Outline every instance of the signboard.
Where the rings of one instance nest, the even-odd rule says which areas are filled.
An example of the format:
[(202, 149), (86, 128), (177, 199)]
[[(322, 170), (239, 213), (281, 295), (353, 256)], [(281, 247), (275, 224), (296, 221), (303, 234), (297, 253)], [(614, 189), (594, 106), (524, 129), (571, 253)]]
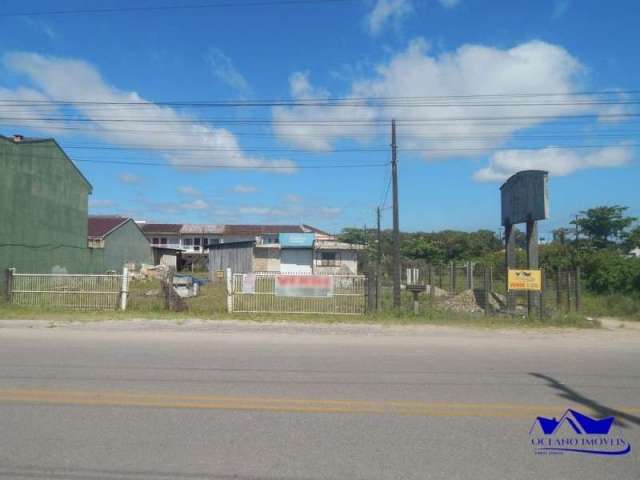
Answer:
[(282, 248), (312, 248), (315, 237), (315, 233), (279, 233), (279, 243)]
[(307, 275), (277, 275), (275, 278), (275, 296), (300, 297), (329, 297), (333, 296), (333, 276)]
[(541, 291), (542, 287), (541, 270), (524, 270), (508, 269), (508, 290), (511, 291), (523, 290), (530, 291)]
[(540, 170), (528, 170), (519, 172), (510, 177), (501, 187), (502, 221), (502, 225), (524, 223), (530, 220), (534, 221), (548, 219), (548, 172)]

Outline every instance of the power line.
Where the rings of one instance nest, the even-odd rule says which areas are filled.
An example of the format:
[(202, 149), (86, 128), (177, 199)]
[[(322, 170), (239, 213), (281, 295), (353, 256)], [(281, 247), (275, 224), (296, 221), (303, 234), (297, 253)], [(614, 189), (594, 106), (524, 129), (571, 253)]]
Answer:
[(146, 6), (144, 7), (122, 7), (90, 9), (51, 10), (47, 11), (17, 12), (1, 13), (0, 17), (39, 16), (76, 14), (93, 14), (116, 13), (129, 12), (152, 11), (186, 10), (225, 8), (261, 7), (266, 6), (298, 6), (318, 4), (336, 4), (350, 2), (354, 0), (268, 0), (266, 1), (254, 1), (244, 2), (240, 1), (185, 5)]
[[(118, 117), (108, 118), (47, 117), (0, 117), (0, 121), (74, 122), (109, 123), (123, 123), (182, 124), (190, 124), (213, 123), (249, 125), (254, 124), (291, 125), (315, 125), (338, 126), (346, 125), (357, 126), (375, 125), (389, 123), (388, 119), (381, 118), (365, 120), (322, 119), (302, 120), (275, 120), (271, 118), (230, 118), (180, 119), (136, 118), (122, 118)], [(514, 120), (542, 120), (575, 119), (629, 118), (640, 118), (640, 113), (617, 113), (615, 114), (542, 115), (506, 116), (462, 117), (404, 118), (397, 119), (397, 123), (406, 125), (429, 124), (445, 121), (466, 122), (484, 122)]]

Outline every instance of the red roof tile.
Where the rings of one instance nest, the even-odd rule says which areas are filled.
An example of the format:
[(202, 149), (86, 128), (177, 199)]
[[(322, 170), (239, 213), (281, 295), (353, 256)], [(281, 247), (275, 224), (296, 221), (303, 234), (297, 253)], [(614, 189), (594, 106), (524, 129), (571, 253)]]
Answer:
[(116, 228), (125, 223), (130, 219), (125, 217), (109, 216), (90, 216), (88, 219), (88, 238), (102, 238)]

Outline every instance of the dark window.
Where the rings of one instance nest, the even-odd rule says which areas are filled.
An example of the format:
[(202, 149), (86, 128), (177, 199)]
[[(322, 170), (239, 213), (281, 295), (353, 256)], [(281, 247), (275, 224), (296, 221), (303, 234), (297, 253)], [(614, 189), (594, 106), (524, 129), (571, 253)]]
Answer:
[(186, 246), (191, 246), (192, 244), (192, 239), (190, 238), (187, 238), (183, 239), (183, 245)]
[(195, 246), (199, 246), (201, 243), (201, 239), (199, 238), (194, 238), (194, 244)]
[(162, 245), (166, 245), (167, 243), (167, 239), (166, 237), (162, 237), (160, 240), (160, 242)]
[(159, 239), (157, 237), (153, 237), (152, 240), (152, 244), (157, 245), (159, 243)]
[(335, 261), (336, 259), (336, 253), (334, 252), (322, 252), (321, 255), (321, 259), (324, 260), (331, 260)]
[(204, 239), (203, 237), (203, 246), (206, 247), (207, 247), (209, 243), (209, 239), (205, 237)]

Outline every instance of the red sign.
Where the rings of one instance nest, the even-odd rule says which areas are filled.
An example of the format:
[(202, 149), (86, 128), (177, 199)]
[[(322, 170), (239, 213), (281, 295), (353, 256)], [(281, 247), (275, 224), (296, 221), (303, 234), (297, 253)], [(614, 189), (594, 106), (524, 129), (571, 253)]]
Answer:
[(329, 297), (333, 295), (333, 276), (307, 275), (279, 275), (275, 277), (275, 292), (276, 296), (304, 297)]

